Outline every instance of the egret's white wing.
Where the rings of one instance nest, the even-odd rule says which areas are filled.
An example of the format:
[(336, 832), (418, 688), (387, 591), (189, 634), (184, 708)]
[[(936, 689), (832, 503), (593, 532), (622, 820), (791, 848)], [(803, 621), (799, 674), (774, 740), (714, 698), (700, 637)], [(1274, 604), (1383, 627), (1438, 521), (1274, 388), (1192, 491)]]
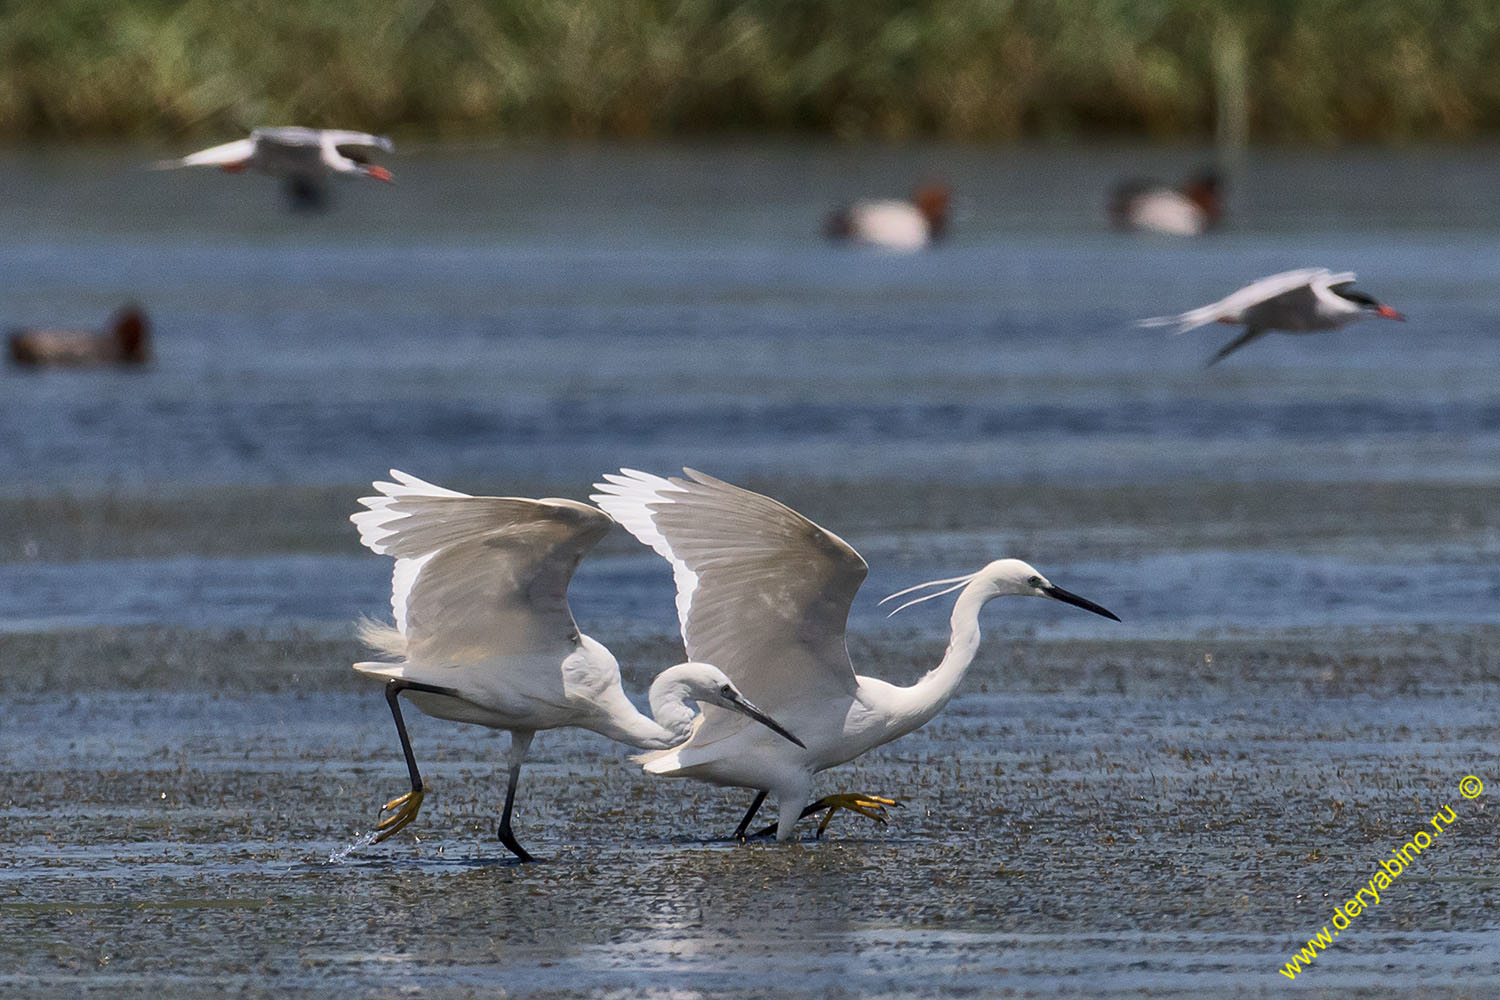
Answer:
[(251, 139), (241, 139), (219, 145), (173, 160), (161, 161), (154, 165), (158, 169), (170, 169), (180, 167), (207, 166), (221, 166), (247, 163), (255, 154), (255, 141)]
[(1176, 326), (1170, 333), (1174, 335), (1224, 319), (1236, 321), (1244, 310), (1288, 292), (1307, 286), (1312, 282), (1331, 277), (1342, 278), (1346, 275), (1332, 276), (1326, 268), (1306, 268), (1283, 272), (1262, 278), (1213, 303), (1178, 315), (1154, 317), (1137, 321), (1139, 327)]
[(407, 659), (438, 665), (551, 650), (578, 637), (566, 596), (567, 586), (579, 561), (613, 525), (609, 517), (593, 507), (567, 500), (471, 496), (435, 486), (392, 469), (393, 482), (376, 482), (380, 495), (359, 500), (370, 509), (351, 515), (367, 548), (396, 558), (392, 602), (398, 628), (405, 637)]
[(595, 488), (606, 492), (591, 495), (591, 499), (639, 541), (651, 548), (672, 566), (676, 592), (676, 605), (681, 631), (686, 642), (689, 615), (698, 578), (683, 560), (675, 555), (671, 545), (656, 527), (651, 505), (659, 500), (662, 493), (675, 491), (674, 483), (664, 478), (636, 470), (625, 469), (619, 474), (605, 474), (605, 483), (596, 483)]
[[(632, 533), (672, 563), (677, 584), (679, 612), (688, 658), (718, 666), (759, 706), (770, 714), (808, 701), (852, 696), (857, 685), (845, 644), (846, 623), (852, 601), (868, 570), (864, 560), (843, 540), (776, 501), (692, 470), (668, 480), (627, 469), (595, 486), (602, 492), (590, 497)], [(744, 717), (709, 706), (696, 743), (718, 739), (743, 727)]]

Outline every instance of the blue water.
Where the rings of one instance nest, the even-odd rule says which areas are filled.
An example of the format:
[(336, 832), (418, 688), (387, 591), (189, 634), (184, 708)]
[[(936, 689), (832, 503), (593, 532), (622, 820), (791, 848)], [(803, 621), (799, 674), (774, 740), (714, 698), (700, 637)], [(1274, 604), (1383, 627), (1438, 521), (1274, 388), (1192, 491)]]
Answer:
[[(1198, 162), (1195, 151), (774, 148), (729, 146), (420, 150), (394, 158), (397, 186), (341, 184), (333, 212), (309, 218), (282, 212), (274, 184), (261, 178), (143, 171), (160, 150), (49, 151), (0, 155), (0, 302), (9, 323), (96, 324), (125, 299), (142, 302), (154, 322), (157, 361), (142, 373), (0, 373), (0, 491), (9, 496), (165, 491), (229, 484), (360, 484), (397, 466), (440, 482), (556, 481), (581, 498), (600, 474), (625, 464), (666, 473), (688, 463), (727, 478), (773, 477), (860, 486), (889, 480), (1090, 486), (1226, 481), (1244, 484), (1249, 504), (1273, 504), (1280, 483), (1500, 483), (1500, 207), (1482, 196), (1491, 167), (1485, 150), (1253, 156), (1234, 179), (1229, 229), (1198, 241), (1125, 237), (1103, 230), (1102, 203), (1111, 177), (1146, 170), (1175, 176)], [(1500, 621), (1495, 525), (1478, 525), (1472, 546), (1379, 548), (1379, 525), (1348, 530), (1345, 549), (1308, 553), (1243, 541), (1185, 551), (1146, 539), (1132, 559), (1088, 563), (1067, 548), (1025, 553), (1062, 583), (1116, 607), (1137, 634), (1189, 634), (1217, 628)], [(348, 554), (50, 564), (0, 565), (0, 629), (156, 622), (202, 626), (345, 620), (384, 608), (385, 566), (351, 544)], [(1269, 336), (1209, 371), (1202, 364), (1233, 332), (1215, 327), (1172, 339), (1131, 321), (1200, 305), (1266, 273), (1307, 264), (1359, 271), (1361, 286), (1411, 317), (1312, 337)], [(900, 193), (918, 176), (950, 178), (960, 206), (952, 242), (912, 257), (831, 249), (816, 236), (821, 213), (851, 195)], [(937, 544), (882, 564), (901, 544), (876, 533), (857, 541), (875, 568), (868, 595), (974, 568)], [(610, 625), (627, 625), (657, 576), (648, 560), (599, 569), (626, 581), (630, 600), (580, 575), (578, 601)], [(1093, 636), (1105, 623), (1027, 610), (1020, 626)], [(1001, 509), (983, 555), (1009, 554)], [(856, 605), (856, 627), (879, 628), (878, 612)]]

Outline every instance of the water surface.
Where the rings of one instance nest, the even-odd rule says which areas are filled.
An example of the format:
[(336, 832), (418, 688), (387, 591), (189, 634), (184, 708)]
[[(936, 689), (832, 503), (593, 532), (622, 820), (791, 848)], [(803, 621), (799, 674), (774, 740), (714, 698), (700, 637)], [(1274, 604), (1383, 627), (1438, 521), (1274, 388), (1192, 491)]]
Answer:
[[(9, 709), (0, 725), (0, 989), (8, 995), (246, 992), (543, 996), (1188, 995), (1279, 992), (1279, 968), (1390, 847), (1451, 801), (1463, 821), (1302, 978), (1314, 989), (1371, 996), (1468, 995), (1498, 986), (1493, 808), (1454, 793), (1466, 772), (1497, 788), (1500, 483), (1500, 243), (1491, 149), (1253, 155), (1232, 177), (1229, 227), (1195, 242), (1105, 232), (1104, 193), (1121, 174), (1191, 172), (1200, 151), (1091, 148), (885, 150), (749, 145), (415, 148), (392, 159), (397, 186), (342, 184), (327, 215), (290, 216), (265, 178), (144, 171), (166, 149), (9, 151), (0, 156), (0, 296), (8, 323), (96, 324), (127, 298), (154, 320), (156, 361), (143, 372), (0, 373), (0, 651)], [(432, 798), (411, 833), (331, 863), (405, 781), (383, 700), (350, 673), (353, 619), (386, 611), (389, 566), (360, 549), (346, 515), (391, 466), (467, 490), (583, 498), (599, 475), (625, 464), (667, 474), (686, 464), (778, 495), (854, 543), (872, 566), (849, 623), (859, 669), (906, 683), (941, 656), (947, 609), (938, 601), (887, 620), (877, 598), (1011, 554), (1122, 615), (1121, 625), (1039, 601), (992, 605), (976, 667), (945, 714), (924, 730), (825, 776), (821, 788), (896, 793), (908, 801), (886, 829), (840, 820), (826, 843), (731, 845), (744, 793), (647, 780), (620, 749), (585, 733), (543, 733), (525, 773), (517, 830), (550, 864), (515, 867), (492, 840), (506, 737), (410, 715)], [(1312, 337), (1269, 337), (1205, 371), (1227, 329), (1167, 337), (1132, 320), (1200, 305), (1271, 271), (1311, 265), (1359, 271), (1361, 286), (1411, 317)], [(580, 624), (619, 653), (632, 694), (679, 655), (667, 566), (620, 535), (582, 566), (573, 593)], [(844, 198), (894, 194), (935, 175), (953, 183), (960, 207), (951, 241), (917, 256), (840, 251), (817, 238), (821, 214)]]

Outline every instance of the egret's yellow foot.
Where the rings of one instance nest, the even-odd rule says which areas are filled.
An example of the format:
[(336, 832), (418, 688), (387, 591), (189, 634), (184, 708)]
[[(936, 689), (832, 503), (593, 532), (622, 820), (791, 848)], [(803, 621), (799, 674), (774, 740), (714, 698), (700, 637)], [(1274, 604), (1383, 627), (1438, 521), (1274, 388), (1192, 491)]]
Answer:
[[(816, 836), (821, 838), (835, 813), (841, 809), (854, 812), (883, 824), (888, 822), (886, 807), (901, 807), (901, 803), (895, 799), (859, 793), (845, 793), (826, 796), (805, 807), (799, 815), (799, 819), (827, 810), (817, 829)], [(772, 824), (752, 835), (758, 837), (769, 836), (776, 831), (778, 825)]]
[(381, 808), (381, 813), (392, 811), (391, 815), (387, 816), (379, 821), (376, 826), (377, 835), (373, 842), (378, 843), (394, 835), (415, 819), (420, 811), (425, 795), (425, 789), (415, 789), (388, 802)]
[(883, 825), (888, 823), (886, 807), (900, 807), (900, 802), (894, 799), (858, 793), (827, 795), (808, 808), (814, 811), (820, 808), (826, 808), (826, 812), (818, 826), (816, 833), (817, 838), (822, 837), (835, 813), (840, 809), (851, 811), (876, 821)]

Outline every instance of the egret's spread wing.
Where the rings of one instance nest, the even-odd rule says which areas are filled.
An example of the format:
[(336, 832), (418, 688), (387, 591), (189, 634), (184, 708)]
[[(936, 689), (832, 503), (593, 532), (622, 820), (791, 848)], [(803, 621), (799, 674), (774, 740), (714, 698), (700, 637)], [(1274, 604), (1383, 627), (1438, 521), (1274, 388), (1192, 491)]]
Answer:
[[(852, 600), (868, 569), (863, 559), (843, 540), (776, 501), (688, 469), (685, 478), (666, 479), (624, 469), (619, 475), (607, 475), (592, 499), (640, 540), (671, 561), (678, 588), (678, 608), (688, 658), (717, 665), (761, 708), (771, 714), (810, 699), (852, 695), (857, 684), (845, 645), (845, 629)], [(703, 732), (708, 739), (742, 728), (744, 718), (709, 706)]]
[(566, 598), (567, 586), (579, 561), (613, 525), (609, 517), (591, 506), (566, 500), (471, 496), (435, 486), (392, 469), (393, 482), (376, 482), (381, 495), (360, 499), (370, 509), (351, 515), (367, 548), (396, 558), (392, 599), (397, 628), (405, 636), (407, 658), (435, 665), (549, 650), (576, 638), (576, 628)]
[(173, 160), (162, 161), (154, 165), (159, 169), (200, 166), (225, 166), (245, 163), (251, 159), (255, 152), (255, 143), (253, 139), (241, 139), (219, 145)]
[(1175, 326), (1171, 333), (1175, 335), (1223, 319), (1237, 322), (1240, 315), (1244, 310), (1289, 292), (1308, 286), (1311, 282), (1329, 276), (1330, 272), (1323, 268), (1306, 268), (1283, 272), (1262, 278), (1236, 291), (1216, 302), (1178, 315), (1157, 317), (1137, 321), (1137, 325), (1145, 327)]

